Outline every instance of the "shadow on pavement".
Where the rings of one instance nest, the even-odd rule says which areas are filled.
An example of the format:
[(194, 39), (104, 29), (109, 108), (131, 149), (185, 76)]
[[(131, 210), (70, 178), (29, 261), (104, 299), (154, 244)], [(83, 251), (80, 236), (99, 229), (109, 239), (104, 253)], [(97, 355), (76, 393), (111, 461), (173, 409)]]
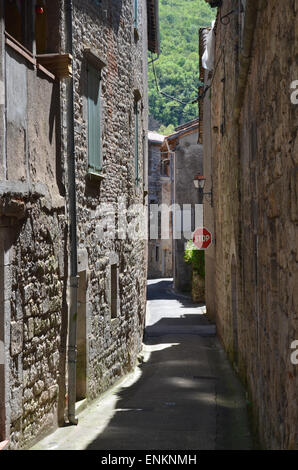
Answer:
[(128, 388), (123, 388), (118, 395), (115, 414), (104, 431), (88, 446), (86, 450), (176, 450), (251, 449), (251, 444), (247, 421), (246, 404), (243, 390), (221, 352), (218, 342), (215, 338), (181, 337), (165, 337), (162, 342), (150, 338), (147, 343), (162, 348), (151, 353), (150, 360), (140, 366), (141, 376), (138, 381)]
[[(115, 413), (105, 430), (86, 448), (89, 450), (179, 450), (248, 449), (252, 447), (248, 424), (245, 392), (235, 375), (215, 335), (209, 329), (214, 326), (208, 322), (206, 315), (198, 313), (201, 309), (189, 299), (178, 296), (171, 291), (171, 280), (161, 280), (148, 285), (148, 298), (151, 308), (154, 304), (153, 320), (146, 329), (145, 342), (145, 350), (150, 354), (148, 359), (139, 366), (140, 377), (136, 382), (118, 392)], [(183, 314), (183, 307), (189, 308), (190, 314)]]

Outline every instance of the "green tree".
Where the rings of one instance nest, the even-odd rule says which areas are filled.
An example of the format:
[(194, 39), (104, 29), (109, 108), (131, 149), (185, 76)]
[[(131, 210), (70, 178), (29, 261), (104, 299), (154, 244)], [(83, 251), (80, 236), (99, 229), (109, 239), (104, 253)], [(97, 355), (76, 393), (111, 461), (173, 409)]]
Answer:
[[(210, 26), (216, 14), (204, 0), (160, 0), (160, 16), (161, 54), (159, 59), (154, 64), (160, 89), (166, 93), (182, 101), (189, 102), (196, 99), (199, 82), (198, 30), (202, 27)], [(171, 125), (175, 127), (183, 123), (196, 118), (198, 113), (198, 108), (197, 104), (184, 105), (160, 95), (156, 87), (152, 65), (149, 65), (149, 100), (150, 114), (165, 127)]]
[(184, 256), (184, 259), (186, 263), (191, 265), (193, 269), (193, 271), (199, 275), (203, 278), (205, 278), (205, 254), (204, 250), (198, 250), (195, 246), (192, 240), (189, 240), (186, 245)]

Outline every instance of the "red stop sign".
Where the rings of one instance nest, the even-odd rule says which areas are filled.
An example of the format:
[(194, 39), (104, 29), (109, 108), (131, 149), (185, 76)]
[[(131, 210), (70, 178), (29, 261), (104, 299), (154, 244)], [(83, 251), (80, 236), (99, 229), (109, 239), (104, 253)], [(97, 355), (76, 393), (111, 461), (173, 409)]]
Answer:
[(212, 242), (212, 234), (205, 228), (197, 228), (193, 234), (193, 242), (195, 246), (199, 249), (203, 249), (203, 250), (207, 249)]

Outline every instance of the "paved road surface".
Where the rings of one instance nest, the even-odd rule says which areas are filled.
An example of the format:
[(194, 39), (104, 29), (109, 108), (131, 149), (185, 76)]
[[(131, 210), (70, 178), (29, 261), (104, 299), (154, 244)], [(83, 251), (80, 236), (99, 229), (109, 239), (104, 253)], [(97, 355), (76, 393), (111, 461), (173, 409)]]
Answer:
[(235, 376), (215, 335), (215, 327), (207, 321), (204, 306), (194, 305), (189, 298), (173, 294), (171, 280), (155, 280), (148, 283), (148, 307), (144, 354), (144, 362), (128, 377), (124, 381), (79, 415), (79, 423), (77, 427), (61, 428), (35, 446), (34, 449), (64, 449), (130, 450), (142, 449), (157, 450), (252, 449), (252, 443), (247, 420), (245, 392)]

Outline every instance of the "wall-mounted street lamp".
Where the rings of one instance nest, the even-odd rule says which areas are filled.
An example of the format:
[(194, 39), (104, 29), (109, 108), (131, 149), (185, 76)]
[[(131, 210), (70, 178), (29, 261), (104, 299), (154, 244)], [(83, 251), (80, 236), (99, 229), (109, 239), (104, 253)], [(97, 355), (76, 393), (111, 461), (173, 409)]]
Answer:
[(210, 192), (206, 193), (204, 193), (204, 190), (206, 179), (205, 177), (199, 174), (196, 174), (193, 181), (194, 182), (194, 186), (199, 190), (199, 203), (202, 204), (203, 204), (204, 198), (205, 196), (207, 200), (210, 204), (212, 208), (213, 206), (213, 195), (212, 188)]

